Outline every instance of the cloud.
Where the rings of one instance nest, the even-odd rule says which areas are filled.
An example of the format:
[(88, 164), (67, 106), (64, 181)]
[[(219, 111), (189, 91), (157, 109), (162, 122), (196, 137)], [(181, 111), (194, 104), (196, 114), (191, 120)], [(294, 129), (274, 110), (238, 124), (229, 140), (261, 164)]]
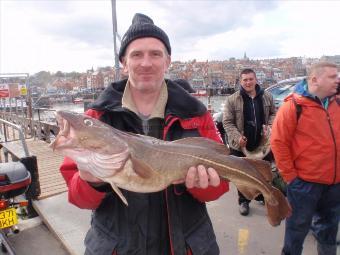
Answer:
[(84, 17), (78, 16), (76, 17), (72, 17), (66, 18), (56, 24), (50, 25), (52, 24), (45, 24), (40, 26), (41, 33), (48, 34), (53, 38), (57, 40), (70, 40), (70, 43), (84, 43), (93, 47), (99, 47), (97, 46), (108, 47), (112, 47), (112, 27), (111, 20), (106, 19), (101, 17)]
[[(169, 35), (173, 51), (172, 60), (223, 60), (232, 57), (241, 58), (245, 51), (250, 58), (305, 56), (317, 57), (323, 54), (332, 55), (339, 54), (338, 11), (340, 7), (340, 1), (224, 1), (220, 0), (154, 1), (117, 1), (117, 18), (119, 35), (123, 35), (130, 25), (134, 14), (138, 12), (148, 15)], [(80, 0), (66, 1), (48, 0), (22, 1), (16, 0), (6, 1), (0, 0), (0, 72), (37, 72), (41, 70), (58, 71), (84, 71), (92, 67), (109, 65), (113, 66), (114, 56), (113, 50), (112, 17), (111, 1)]]
[(33, 1), (31, 6), (29, 6), (25, 11), (29, 16), (28, 23), (39, 33), (57, 40), (62, 40), (71, 41), (68, 43), (85, 43), (95, 47), (99, 46), (110, 47), (112, 44), (112, 28), (111, 9), (111, 5), (109, 1)]
[(175, 34), (180, 38), (186, 39), (190, 37), (191, 38), (204, 37), (226, 32), (235, 29), (251, 25), (253, 17), (260, 11), (262, 13), (276, 8), (277, 3), (269, 1), (257, 1), (253, 2), (247, 1), (221, 1), (216, 0), (212, 1), (170, 1), (158, 1), (154, 4), (161, 8), (167, 10), (163, 15), (162, 19), (167, 20), (167, 26), (170, 33)]
[[(223, 51), (230, 40), (234, 40), (232, 36), (235, 35), (235, 31), (252, 26), (253, 20), (259, 12), (264, 13), (277, 9), (277, 2), (269, 1), (221, 1), (215, 0), (213, 1), (155, 1), (156, 8), (163, 10), (159, 12), (162, 21), (167, 23), (163, 24), (162, 28), (166, 27), (166, 31), (170, 37), (171, 43), (174, 49), (174, 59), (179, 60), (183, 55), (185, 59), (193, 58), (200, 59), (215, 57), (221, 58), (230, 52), (231, 50)], [(237, 51), (240, 51), (244, 53), (244, 48)]]

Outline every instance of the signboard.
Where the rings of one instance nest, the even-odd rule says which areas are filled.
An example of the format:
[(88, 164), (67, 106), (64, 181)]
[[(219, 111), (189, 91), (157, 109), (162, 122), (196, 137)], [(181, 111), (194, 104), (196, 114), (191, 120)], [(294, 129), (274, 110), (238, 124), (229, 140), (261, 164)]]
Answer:
[(26, 85), (19, 85), (19, 89), (21, 97), (22, 96), (26, 96), (27, 94), (27, 89)]
[[(0, 84), (0, 98), (11, 98), (18, 97), (20, 96), (19, 83), (2, 83), (4, 84)], [(27, 88), (26, 90), (26, 95), (27, 93)], [(23, 86), (25, 86), (24, 84)]]
[(8, 84), (0, 84), (0, 98), (8, 98), (9, 96), (9, 91)]

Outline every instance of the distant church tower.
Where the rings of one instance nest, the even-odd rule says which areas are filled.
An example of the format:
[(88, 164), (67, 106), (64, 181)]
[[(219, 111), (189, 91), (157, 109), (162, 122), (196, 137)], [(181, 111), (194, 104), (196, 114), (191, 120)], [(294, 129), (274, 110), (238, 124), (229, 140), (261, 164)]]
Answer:
[(244, 52), (244, 56), (243, 59), (245, 60), (249, 60), (249, 59), (246, 54), (246, 52)]

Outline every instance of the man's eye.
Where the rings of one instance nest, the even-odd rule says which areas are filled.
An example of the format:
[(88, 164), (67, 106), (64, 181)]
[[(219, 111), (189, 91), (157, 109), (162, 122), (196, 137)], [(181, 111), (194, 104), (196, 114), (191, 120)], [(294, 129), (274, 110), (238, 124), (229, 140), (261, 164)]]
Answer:
[(153, 52), (152, 55), (154, 56), (158, 56), (156, 57), (161, 56), (162, 56), (162, 53), (160, 52)]
[(84, 119), (84, 121), (83, 121), (86, 126), (92, 126), (93, 125), (93, 121), (89, 119)]
[(142, 55), (139, 53), (134, 53), (133, 52), (132, 57), (138, 57)]

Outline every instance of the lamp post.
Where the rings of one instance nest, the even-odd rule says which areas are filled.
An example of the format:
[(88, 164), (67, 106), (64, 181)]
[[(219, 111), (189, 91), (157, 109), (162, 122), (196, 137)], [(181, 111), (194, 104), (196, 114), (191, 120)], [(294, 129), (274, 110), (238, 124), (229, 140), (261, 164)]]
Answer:
[(112, 10), (112, 16), (113, 34), (114, 51), (114, 55), (115, 65), (114, 64), (115, 73), (114, 80), (117, 81), (120, 79), (119, 64), (118, 54), (117, 49), (117, 41), (116, 43), (117, 37), (117, 25), (116, 6), (116, 0), (111, 0)]

